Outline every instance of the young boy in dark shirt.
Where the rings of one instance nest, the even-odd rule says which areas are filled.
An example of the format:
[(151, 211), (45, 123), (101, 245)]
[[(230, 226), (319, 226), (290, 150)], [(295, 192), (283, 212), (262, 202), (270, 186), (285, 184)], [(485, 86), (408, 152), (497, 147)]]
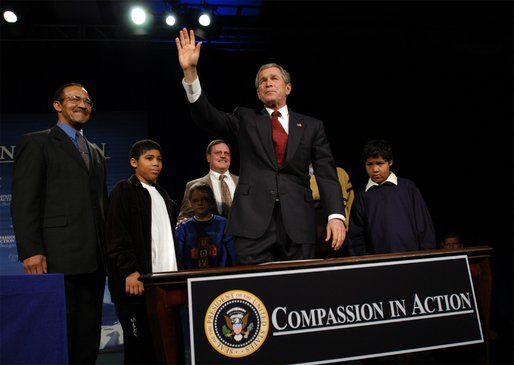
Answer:
[(419, 190), (411, 180), (404, 178), (398, 178), (390, 169), (393, 164), (393, 155), (391, 145), (386, 140), (372, 140), (365, 145), (362, 156), (369, 179), (367, 184), (357, 192), (352, 206), (349, 233), (348, 249), (351, 256), (400, 252), (407, 251), (430, 250), (436, 248), (436, 238), (432, 220), (424, 200)]
[(110, 194), (106, 230), (107, 236), (108, 280), (111, 297), (115, 305), (117, 315), (123, 328), (124, 350), (124, 364), (158, 364), (149, 327), (143, 283), (138, 280), (141, 275), (154, 272), (175, 271), (180, 267), (175, 254), (174, 221), (173, 201), (164, 189), (155, 183), (162, 169), (162, 150), (157, 142), (150, 140), (140, 140), (131, 147), (129, 162), (135, 173), (126, 180), (118, 182)]

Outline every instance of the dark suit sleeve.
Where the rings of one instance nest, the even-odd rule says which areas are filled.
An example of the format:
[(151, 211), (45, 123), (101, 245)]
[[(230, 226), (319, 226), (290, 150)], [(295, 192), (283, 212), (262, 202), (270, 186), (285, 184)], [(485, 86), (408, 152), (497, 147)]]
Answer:
[(331, 149), (324, 127), (323, 123), (320, 122), (312, 148), (313, 152), (313, 163), (314, 172), (324, 214), (327, 217), (332, 214), (338, 214), (345, 215), (342, 191), (338, 178), (335, 163), (332, 154)]
[(204, 130), (214, 136), (231, 141), (235, 141), (239, 130), (239, 121), (235, 114), (236, 113), (226, 113), (215, 108), (208, 100), (203, 90), (198, 100), (194, 103), (188, 103), (193, 121), (197, 125)]
[(115, 270), (123, 279), (130, 274), (137, 271), (141, 273), (144, 272), (139, 264), (139, 260), (137, 256), (136, 247), (143, 246), (142, 237), (136, 237), (133, 231), (134, 220), (133, 216), (135, 212), (131, 202), (130, 196), (131, 196), (129, 183), (121, 182), (114, 187), (110, 194), (106, 225), (107, 237), (107, 255), (111, 266), (110, 269)]
[(11, 214), (16, 238), (19, 260), (22, 261), (27, 258), (39, 254), (46, 254), (43, 243), (41, 223), (41, 209), (46, 171), (45, 157), (43, 151), (43, 137), (35, 135), (24, 135), (16, 146), (16, 154), (13, 173), (12, 188)]

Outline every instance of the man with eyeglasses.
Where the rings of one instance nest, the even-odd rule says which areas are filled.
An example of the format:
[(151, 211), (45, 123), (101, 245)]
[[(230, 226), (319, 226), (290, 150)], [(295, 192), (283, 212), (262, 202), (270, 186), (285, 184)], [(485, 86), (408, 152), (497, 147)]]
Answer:
[(105, 157), (99, 148), (86, 140), (82, 134), (82, 129), (91, 117), (93, 104), (86, 89), (80, 84), (70, 83), (58, 88), (54, 96), (53, 107), (57, 113), (57, 123), (53, 128), (23, 135), (16, 147), (12, 185), (11, 212), (19, 259), (23, 264), (24, 271), (29, 274), (63, 273), (66, 303), (69, 364), (95, 364), (100, 344), (102, 312), (106, 273), (104, 262), (104, 222), (107, 193)]
[(208, 184), (213, 190), (215, 199), (215, 206), (212, 207), (212, 213), (220, 216), (228, 217), (228, 213), (230, 209), (229, 203), (224, 202), (222, 188), (222, 184), (220, 178), (222, 176), (228, 188), (231, 200), (233, 200), (235, 188), (238, 182), (239, 177), (229, 172), (231, 161), (231, 153), (230, 146), (223, 139), (215, 139), (208, 144), (206, 151), (206, 158), (209, 165), (209, 173), (203, 177), (192, 180), (186, 183), (185, 190), (181, 207), (177, 220), (177, 226), (195, 214), (189, 200), (189, 194), (191, 186), (198, 182), (203, 182)]

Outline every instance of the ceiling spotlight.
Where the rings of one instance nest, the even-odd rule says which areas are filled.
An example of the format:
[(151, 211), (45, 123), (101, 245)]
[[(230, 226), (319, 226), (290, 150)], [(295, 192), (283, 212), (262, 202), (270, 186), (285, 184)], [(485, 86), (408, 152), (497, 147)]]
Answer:
[(5, 21), (9, 23), (16, 23), (17, 19), (17, 17), (15, 13), (11, 11), (5, 11), (3, 15)]
[(131, 19), (134, 24), (139, 25), (143, 24), (146, 20), (146, 13), (144, 9), (140, 7), (134, 7), (131, 11), (130, 16), (131, 14)]
[(202, 13), (198, 19), (199, 24), (203, 26), (209, 26), (211, 23), (211, 19), (209, 14), (207, 13)]
[(176, 19), (174, 15), (170, 14), (168, 16), (167, 14), (165, 21), (167, 25), (172, 26), (176, 24)]

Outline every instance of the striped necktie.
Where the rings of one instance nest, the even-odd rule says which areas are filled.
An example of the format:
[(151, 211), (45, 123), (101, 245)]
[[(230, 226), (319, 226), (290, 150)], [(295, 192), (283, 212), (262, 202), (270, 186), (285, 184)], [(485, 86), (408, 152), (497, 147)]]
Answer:
[(79, 151), (85, 163), (87, 168), (89, 169), (90, 165), (90, 160), (89, 153), (86, 141), (82, 134), (81, 133), (77, 131), (76, 133), (76, 137), (78, 148)]
[(225, 217), (228, 217), (228, 213), (231, 205), (232, 203), (232, 199), (228, 185), (225, 180), (226, 176), (222, 174), (219, 177), (220, 183), (220, 187), (222, 202), (222, 210), (221, 215)]

